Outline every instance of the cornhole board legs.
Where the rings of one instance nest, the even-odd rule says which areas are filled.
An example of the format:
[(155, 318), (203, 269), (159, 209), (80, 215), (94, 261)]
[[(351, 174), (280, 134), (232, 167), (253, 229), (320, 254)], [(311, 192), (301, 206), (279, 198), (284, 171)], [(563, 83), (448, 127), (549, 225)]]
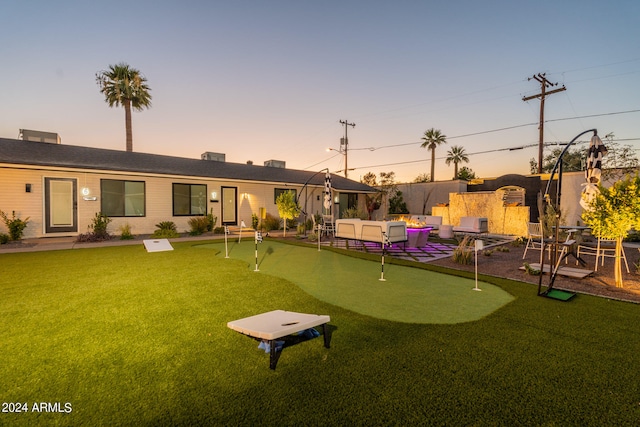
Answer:
[(330, 317), (326, 315), (320, 315), (292, 312), (281, 310), (272, 311), (233, 321), (226, 323), (229, 328), (243, 334), (259, 340), (264, 340), (268, 342), (270, 346), (270, 369), (275, 370), (279, 357), (276, 347), (276, 340), (280, 338), (318, 326), (322, 326), (323, 332), (324, 344), (325, 348), (330, 348), (329, 338), (326, 328), (326, 324), (330, 321)]

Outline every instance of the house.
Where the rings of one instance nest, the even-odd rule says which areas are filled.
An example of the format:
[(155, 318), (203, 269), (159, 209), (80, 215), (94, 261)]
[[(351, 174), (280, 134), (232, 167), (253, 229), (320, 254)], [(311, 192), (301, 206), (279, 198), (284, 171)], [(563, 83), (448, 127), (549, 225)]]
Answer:
[[(164, 221), (174, 221), (179, 231), (189, 231), (188, 218), (212, 213), (218, 217), (217, 225), (239, 225), (243, 221), (250, 226), (253, 213), (259, 215), (263, 211), (278, 217), (276, 198), (283, 191), (293, 190), (303, 210), (309, 215), (323, 212), (324, 170), (319, 172), (285, 169), (284, 162), (270, 161), (277, 167), (229, 163), (221, 156), (203, 155), (203, 159), (196, 159), (67, 145), (55, 143), (0, 138), (0, 210), (10, 214), (13, 210), (20, 219), (30, 218), (24, 237), (29, 238), (57, 236), (72, 236), (87, 232), (96, 213), (106, 214), (112, 221), (109, 226), (109, 232), (117, 234), (118, 228), (128, 223), (133, 234), (150, 234), (156, 229), (155, 224)], [(376, 191), (369, 186), (332, 174), (331, 179), (334, 203), (332, 210), (335, 217), (339, 217), (344, 209), (354, 207), (364, 210), (364, 194)], [(7, 232), (5, 225), (0, 223), (0, 232)]]

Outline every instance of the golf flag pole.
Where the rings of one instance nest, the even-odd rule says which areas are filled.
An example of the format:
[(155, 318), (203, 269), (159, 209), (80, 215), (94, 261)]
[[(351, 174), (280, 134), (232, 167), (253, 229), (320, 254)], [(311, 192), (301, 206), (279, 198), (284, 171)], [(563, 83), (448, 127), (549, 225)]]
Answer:
[(478, 250), (482, 250), (484, 246), (483, 245), (483, 241), (481, 240), (476, 239), (475, 242), (475, 287), (472, 289), (476, 291), (481, 291), (481, 290), (478, 286)]
[(225, 258), (229, 258), (228, 249), (227, 237), (229, 233), (229, 227), (227, 226), (224, 227), (225, 237)]
[(385, 247), (388, 242), (388, 240), (385, 232), (382, 232), (382, 247), (381, 268), (381, 276), (379, 280), (380, 281), (387, 281), (384, 277), (384, 271), (385, 251)]
[(239, 244), (241, 239), (242, 233), (242, 229), (245, 228), (246, 228), (246, 226), (243, 220), (241, 220), (240, 227), (240, 229), (238, 242)]
[(321, 224), (317, 224), (318, 247), (318, 251), (320, 251), (321, 243), (322, 226)]
[(253, 271), (257, 272), (259, 271), (258, 266), (258, 243), (261, 243), (263, 239), (262, 240), (262, 235), (260, 231), (256, 231), (255, 234), (255, 270)]

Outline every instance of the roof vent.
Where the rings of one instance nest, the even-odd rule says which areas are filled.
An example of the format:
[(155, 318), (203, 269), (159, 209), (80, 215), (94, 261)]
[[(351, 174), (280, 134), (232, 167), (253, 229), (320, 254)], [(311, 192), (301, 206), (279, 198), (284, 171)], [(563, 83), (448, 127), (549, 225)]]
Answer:
[(225, 162), (225, 154), (223, 153), (208, 152), (204, 152), (201, 156), (202, 161), (203, 160), (207, 160), (212, 161)]
[(285, 168), (286, 163), (284, 162), (286, 161), (276, 160), (269, 160), (264, 162), (264, 166), (269, 167), (281, 168)]
[(61, 140), (60, 136), (56, 133), (39, 131), (24, 129), (19, 129), (19, 135), (18, 139), (23, 140), (37, 142), (43, 142), (57, 144), (61, 144)]

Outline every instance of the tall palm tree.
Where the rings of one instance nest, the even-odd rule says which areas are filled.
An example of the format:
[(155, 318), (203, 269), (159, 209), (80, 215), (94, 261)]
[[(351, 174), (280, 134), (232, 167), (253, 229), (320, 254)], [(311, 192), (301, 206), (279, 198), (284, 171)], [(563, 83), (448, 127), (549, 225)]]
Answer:
[(150, 89), (146, 82), (146, 78), (141, 74), (139, 70), (132, 68), (127, 63), (119, 63), (115, 65), (110, 65), (108, 70), (96, 73), (96, 82), (100, 88), (100, 92), (105, 95), (105, 100), (110, 107), (123, 105), (125, 111), (126, 145), (126, 151), (132, 152), (132, 124), (131, 109), (133, 108), (140, 111), (151, 106), (151, 100)]
[(446, 164), (450, 165), (452, 161), (454, 164), (454, 175), (453, 179), (457, 179), (458, 175), (458, 164), (462, 162), (468, 163), (469, 161), (468, 155), (466, 153), (464, 147), (458, 146), (452, 146), (450, 150), (448, 151), (446, 160)]
[(426, 148), (430, 149), (432, 154), (431, 159), (431, 182), (433, 182), (435, 176), (434, 172), (435, 168), (435, 150), (438, 145), (446, 143), (446, 136), (439, 130), (432, 128), (424, 132), (422, 139), (424, 141), (421, 145), (422, 148)]

